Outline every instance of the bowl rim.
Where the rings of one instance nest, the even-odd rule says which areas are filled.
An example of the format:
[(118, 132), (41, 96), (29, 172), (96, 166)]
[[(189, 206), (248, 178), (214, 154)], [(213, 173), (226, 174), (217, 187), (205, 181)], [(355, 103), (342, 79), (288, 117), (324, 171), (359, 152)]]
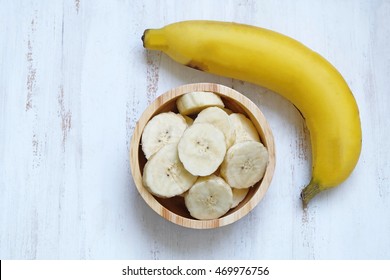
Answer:
[[(258, 106), (241, 93), (229, 87), (220, 84), (212, 83), (191, 83), (172, 88), (159, 96), (147, 107), (136, 124), (130, 144), (130, 164), (132, 176), (136, 187), (139, 193), (146, 203), (158, 214), (167, 220), (183, 227), (198, 229), (207, 229), (221, 227), (232, 223), (242, 218), (252, 211), (263, 198), (268, 189), (273, 177), (275, 168), (275, 151), (274, 138), (268, 122)], [(159, 108), (186, 93), (195, 91), (204, 91), (213, 92), (225, 99), (233, 99), (244, 110), (250, 119), (256, 119), (261, 129), (260, 136), (263, 144), (267, 147), (269, 155), (269, 161), (264, 175), (258, 188), (250, 199), (237, 210), (216, 219), (206, 220), (200, 220), (184, 217), (177, 214), (165, 207), (143, 186), (139, 160), (139, 154), (141, 138), (143, 130), (146, 124), (154, 115), (158, 114)]]

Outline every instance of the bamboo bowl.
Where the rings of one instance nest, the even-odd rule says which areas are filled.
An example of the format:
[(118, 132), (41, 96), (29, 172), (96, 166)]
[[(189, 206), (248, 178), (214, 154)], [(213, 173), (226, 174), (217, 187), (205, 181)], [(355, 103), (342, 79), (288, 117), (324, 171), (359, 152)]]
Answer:
[[(250, 212), (263, 198), (271, 182), (275, 166), (275, 153), (273, 136), (269, 126), (263, 114), (255, 104), (243, 95), (236, 91), (228, 87), (222, 85), (209, 83), (198, 83), (185, 85), (172, 89), (158, 97), (144, 112), (137, 123), (131, 140), (130, 157), (131, 170), (135, 184), (141, 196), (145, 201), (154, 211), (167, 220), (184, 227), (200, 229), (215, 228), (230, 224), (240, 219)], [(269, 163), (265, 173), (263, 179), (252, 187), (243, 201), (236, 207), (218, 219), (206, 220), (198, 220), (191, 217), (185, 206), (183, 197), (179, 196), (167, 199), (158, 198), (149, 193), (143, 185), (142, 178), (143, 169), (146, 162), (140, 143), (143, 130), (148, 121), (154, 116), (162, 112), (172, 111), (177, 112), (176, 103), (176, 99), (183, 94), (194, 91), (210, 91), (219, 95), (222, 99), (226, 107), (235, 112), (242, 113), (251, 119), (259, 134), (261, 141), (268, 150), (269, 154)]]

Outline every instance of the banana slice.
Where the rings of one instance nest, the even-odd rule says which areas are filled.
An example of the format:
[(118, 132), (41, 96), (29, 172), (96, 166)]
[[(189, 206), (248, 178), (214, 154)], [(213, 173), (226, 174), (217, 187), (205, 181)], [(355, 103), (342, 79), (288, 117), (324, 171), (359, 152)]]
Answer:
[(197, 178), (188, 172), (180, 161), (178, 156), (177, 147), (177, 143), (171, 143), (164, 146), (149, 159), (144, 166), (143, 175), (143, 184), (155, 196), (167, 198), (182, 194), (188, 190), (195, 182)]
[(208, 123), (195, 123), (187, 129), (186, 129), (181, 138), (178, 145), (178, 151), (179, 157), (184, 166), (189, 172), (195, 176), (206, 176), (211, 174), (216, 171), (219, 166), (222, 162), (226, 153), (225, 139), (223, 133), (213, 125)]
[(252, 141), (245, 141), (233, 145), (227, 152), (224, 160), (221, 166), (221, 175), (232, 188), (247, 188), (252, 186), (256, 183), (261, 180), (264, 175), (268, 162), (268, 151), (260, 142)]
[(210, 107), (201, 111), (198, 115), (194, 121), (194, 123), (208, 123), (212, 124), (221, 130), (225, 136), (226, 146), (228, 148), (233, 145), (236, 135), (234, 129), (229, 120), (229, 115), (225, 111), (220, 108), (216, 107)]
[(195, 184), (193, 185), (185, 196), (185, 204), (190, 213), (191, 216), (197, 219), (215, 219), (220, 217), (227, 213), (233, 202), (233, 195), (231, 187), (221, 178), (215, 175), (211, 175), (206, 177), (199, 177)]
[(177, 143), (182, 135), (184, 131), (187, 127), (187, 123), (185, 119), (180, 114), (176, 114), (172, 112), (165, 112), (157, 115), (152, 118), (146, 125), (143, 132), (141, 141), (142, 149), (145, 155), (146, 159), (148, 159), (155, 153), (165, 145), (169, 143)]
[(235, 143), (243, 142), (246, 141), (251, 140), (255, 141), (260, 142), (260, 139), (257, 131), (254, 125), (251, 120), (244, 115), (240, 113), (233, 113), (229, 115), (229, 119), (235, 131), (236, 139), (235, 138)]
[(249, 191), (250, 188), (241, 188), (243, 189), (236, 188), (232, 188), (233, 198), (233, 203), (231, 207), (231, 208), (235, 208), (246, 196)]
[(178, 110), (180, 114), (185, 115), (195, 114), (206, 108), (211, 106), (215, 106), (223, 108), (224, 104), (221, 98), (216, 94), (212, 92), (191, 92), (185, 94), (179, 98), (178, 98), (176, 103)]

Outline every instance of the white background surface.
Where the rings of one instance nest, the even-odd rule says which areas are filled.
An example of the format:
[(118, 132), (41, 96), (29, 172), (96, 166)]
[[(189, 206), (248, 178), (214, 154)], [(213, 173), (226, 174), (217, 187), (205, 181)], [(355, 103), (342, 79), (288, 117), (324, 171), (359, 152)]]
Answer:
[[(0, 0), (0, 259), (305, 259), (390, 259), (390, 198), (389, 179), (390, 133), (388, 127), (390, 100), (390, 1), (129, 1), (121, 0), (27, 1)], [(136, 122), (147, 105), (168, 89), (191, 82), (216, 82), (232, 87), (246, 95), (260, 107), (273, 129), (277, 153), (276, 172), (270, 188), (262, 202), (248, 215), (234, 224), (214, 230), (191, 230), (168, 222), (152, 211), (139, 196), (131, 177), (128, 156), (129, 142)], [(160, 27), (166, 24), (185, 19), (210, 19), (241, 22), (273, 29), (299, 40), (331, 61), (343, 75), (353, 91), (359, 105), (363, 131), (363, 148), (360, 160), (352, 176), (338, 188), (322, 194), (312, 201), (307, 212), (302, 211), (299, 195), (302, 188), (310, 179), (310, 146), (308, 132), (301, 117), (293, 105), (274, 93), (250, 84), (206, 74), (177, 64), (161, 53), (144, 51), (140, 38), (144, 29)]]

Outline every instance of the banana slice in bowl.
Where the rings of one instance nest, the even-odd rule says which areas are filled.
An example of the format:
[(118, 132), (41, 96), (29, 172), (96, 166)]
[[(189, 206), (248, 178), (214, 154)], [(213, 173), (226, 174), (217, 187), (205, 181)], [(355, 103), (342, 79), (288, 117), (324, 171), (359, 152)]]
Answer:
[[(216, 228), (233, 223), (248, 214), (263, 198), (271, 182), (275, 166), (275, 152), (273, 136), (269, 126), (264, 116), (256, 105), (240, 93), (223, 85), (207, 83), (185, 85), (172, 89), (161, 95), (144, 111), (135, 127), (130, 146), (130, 165), (135, 185), (142, 198), (154, 211), (167, 220), (184, 227), (199, 229)], [(144, 138), (147, 127), (152, 120), (158, 119), (163, 115), (164, 122), (152, 129), (151, 136), (154, 142), (161, 140), (164, 144), (149, 156), (143, 151), (143, 147), (149, 140)], [(193, 122), (189, 121), (187, 114), (181, 113), (177, 105), (184, 100)], [(244, 159), (228, 157), (229, 151), (237, 150), (245, 154)], [(246, 174), (237, 176), (243, 178), (231, 186), (228, 181), (238, 180), (236, 174), (240, 174), (242, 164), (247, 168)], [(200, 101), (197, 96), (214, 96)], [(157, 133), (157, 127), (167, 135)], [(262, 146), (267, 153), (260, 152)], [(164, 115), (169, 114), (170, 121)], [(172, 123), (173, 127), (169, 127), (168, 123)], [(255, 148), (255, 152), (248, 151)]]
[(232, 146), (236, 138), (235, 130), (231, 123), (229, 116), (224, 110), (218, 107), (209, 107), (199, 112), (199, 113), (193, 123), (209, 123), (213, 125), (222, 131), (225, 138), (226, 148), (228, 148)]
[(188, 172), (184, 167), (182, 163), (179, 159), (177, 145), (177, 143), (171, 143), (164, 146), (150, 158), (144, 166), (143, 175), (143, 185), (155, 196), (168, 198), (182, 194), (191, 188), (196, 181), (197, 177)]
[(144, 129), (141, 140), (142, 148), (146, 158), (149, 159), (152, 155), (158, 151), (167, 144), (172, 143), (178, 143), (181, 137), (188, 125), (186, 119), (182, 116), (180, 114), (176, 114), (172, 112), (166, 112), (155, 116), (148, 122)]
[(186, 170), (195, 176), (208, 176), (215, 172), (223, 161), (226, 153), (225, 137), (221, 130), (220, 130), (214, 125), (207, 123), (195, 123), (185, 131), (178, 144), (178, 155)]
[(233, 193), (231, 187), (221, 178), (215, 175), (211, 175), (204, 177), (200, 177), (189, 190), (185, 197), (185, 204), (192, 217), (203, 220), (217, 219), (227, 213), (231, 208), (233, 204)]
[(229, 119), (234, 131), (235, 136), (235, 140), (234, 143), (237, 143), (246, 141), (251, 140), (255, 141), (260, 142), (260, 139), (257, 131), (251, 120), (244, 115), (240, 113), (233, 113), (229, 115)]
[(251, 188), (232, 188), (233, 200), (233, 202), (231, 208), (234, 208), (238, 206), (241, 201), (243, 201), (247, 195), (250, 189)]
[(221, 175), (232, 188), (249, 188), (262, 179), (267, 167), (269, 158), (267, 149), (260, 142), (254, 141), (245, 141), (233, 145), (227, 152), (223, 162), (222, 162), (220, 171)]
[(224, 104), (220, 96), (219, 96), (213, 92), (199, 91), (193, 91), (183, 95), (177, 99), (176, 104), (178, 110), (180, 114), (185, 115), (196, 114), (208, 107), (213, 106), (224, 108)]

